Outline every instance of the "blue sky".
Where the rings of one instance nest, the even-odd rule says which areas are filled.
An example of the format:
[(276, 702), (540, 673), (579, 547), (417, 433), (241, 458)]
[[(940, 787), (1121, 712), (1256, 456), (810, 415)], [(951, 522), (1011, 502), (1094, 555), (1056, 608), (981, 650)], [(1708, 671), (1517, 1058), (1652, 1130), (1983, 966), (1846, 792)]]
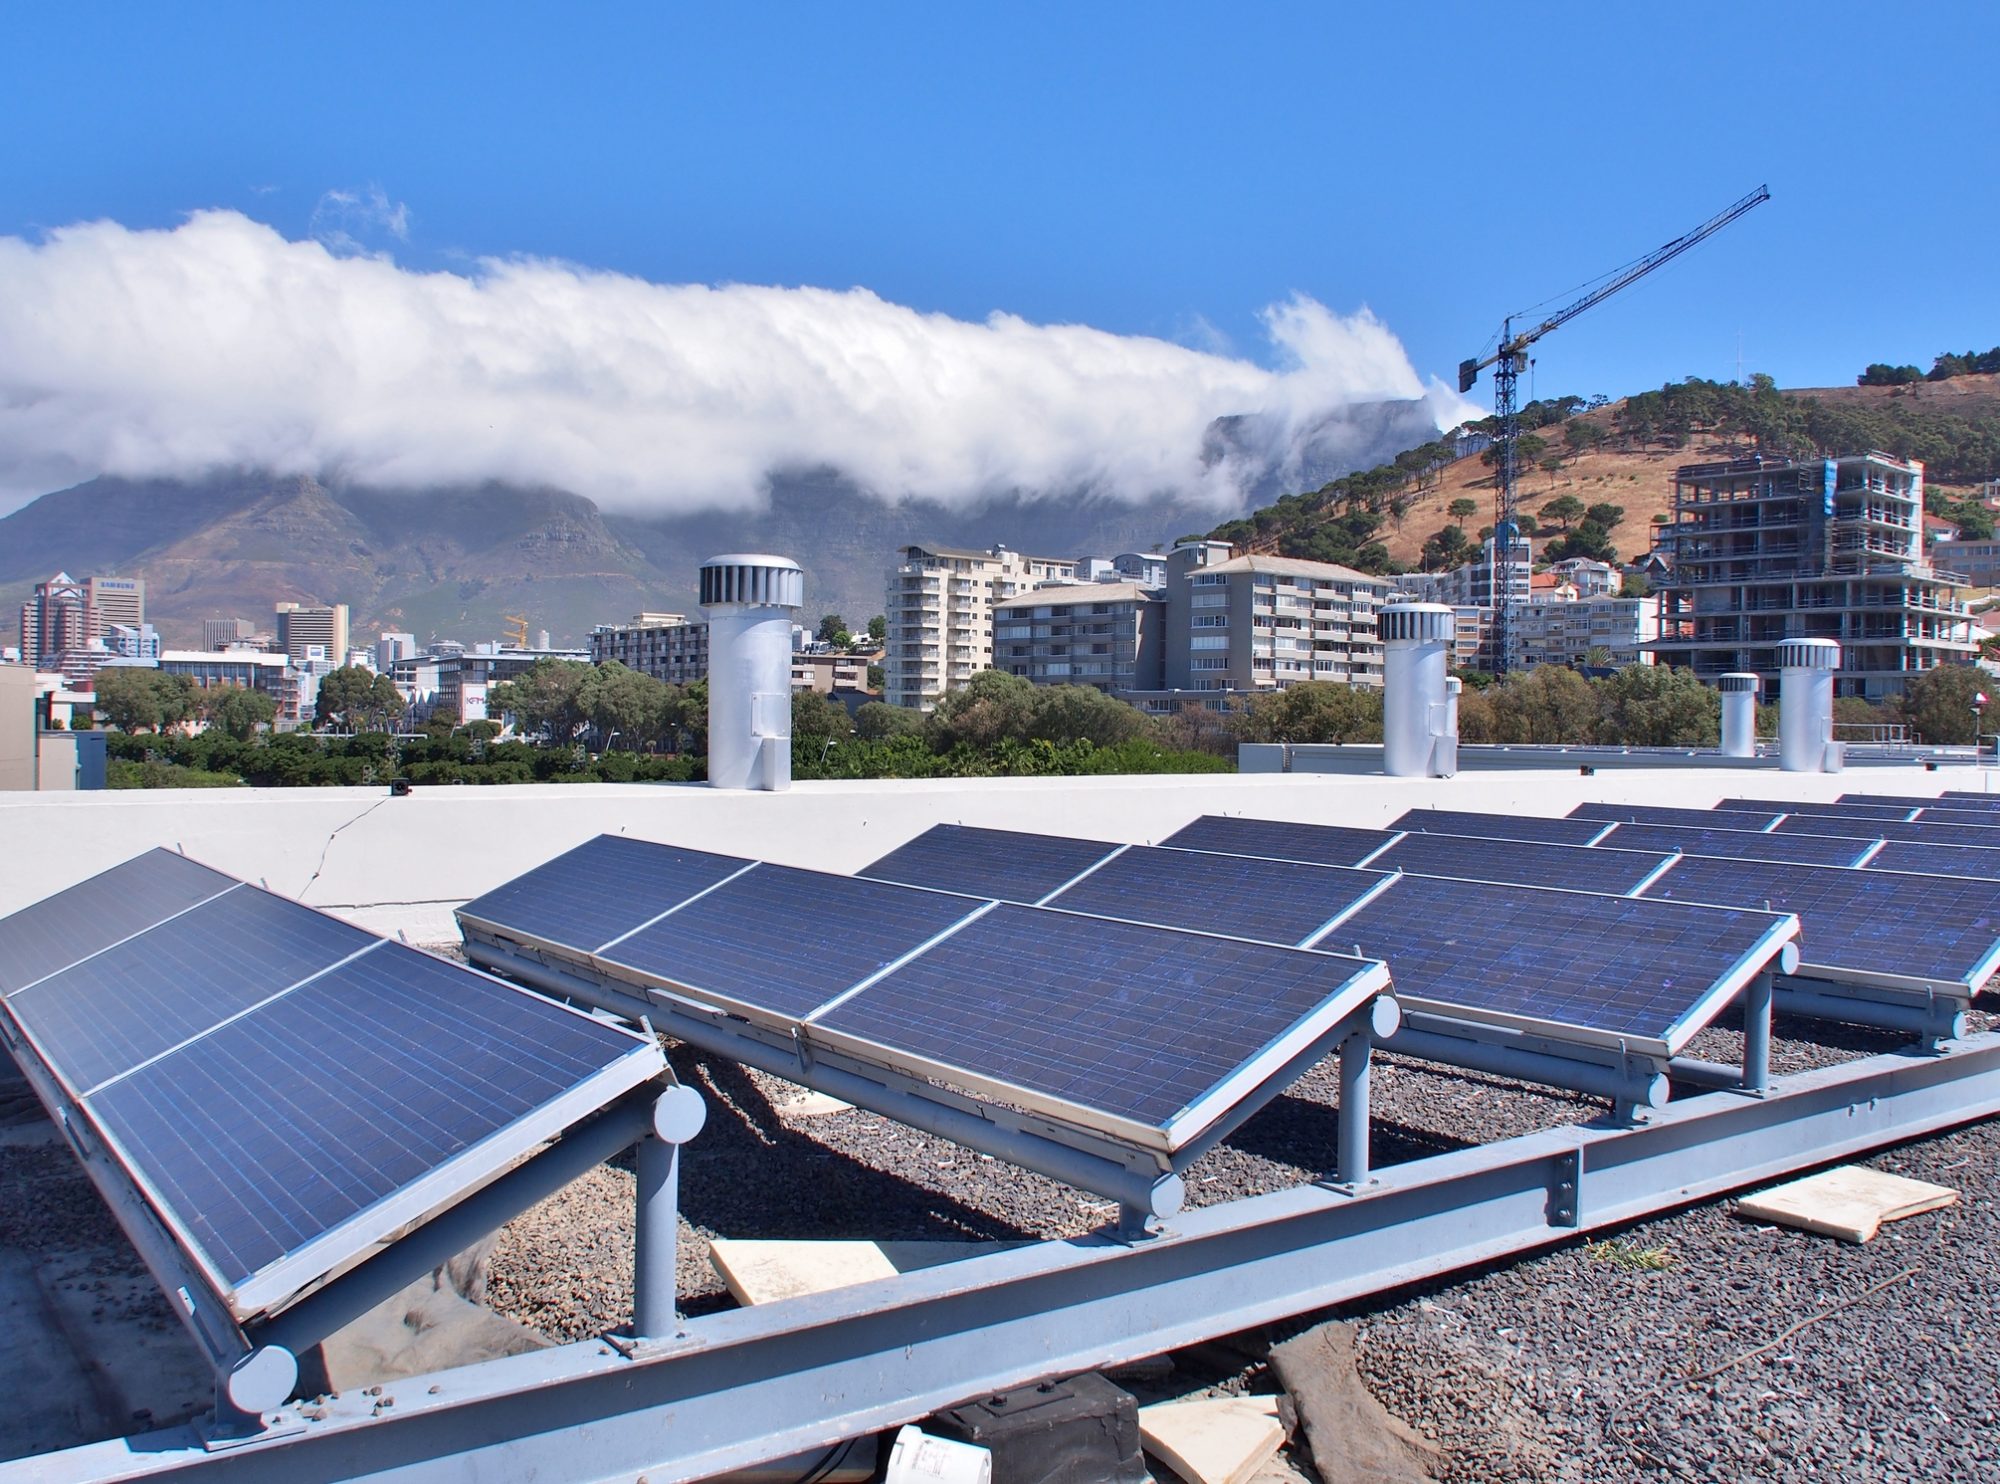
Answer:
[[(198, 208), (232, 209), (293, 239), (340, 230), (412, 269), (460, 271), (483, 256), (541, 255), (661, 282), (863, 287), (893, 303), (976, 321), (994, 312), (1165, 339), (1270, 364), (1259, 311), (1301, 293), (1344, 315), (1366, 305), (1402, 342), (1418, 374), (1446, 378), (1513, 311), (1550, 300), (1682, 232), (1761, 182), (1774, 200), (1683, 260), (1543, 342), (1535, 389), (1616, 394), (1692, 374), (1766, 370), (1788, 386), (1847, 381), (1869, 360), (1915, 361), (2000, 340), (1999, 207), (1991, 67), (2000, 53), (2000, 6), (1806, 5), (1352, 7), (1314, 6), (333, 6), (10, 6), (0, 68), (0, 235), (33, 242), (65, 224), (107, 218), (131, 228), (169, 228)], [(384, 205), (341, 210), (329, 191)]]

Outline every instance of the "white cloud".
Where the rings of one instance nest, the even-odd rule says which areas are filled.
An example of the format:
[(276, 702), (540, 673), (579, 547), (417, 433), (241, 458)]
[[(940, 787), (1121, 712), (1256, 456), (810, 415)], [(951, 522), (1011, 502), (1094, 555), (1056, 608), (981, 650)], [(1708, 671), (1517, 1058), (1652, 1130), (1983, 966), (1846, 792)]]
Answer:
[[(214, 467), (260, 467), (393, 486), (500, 479), (557, 485), (622, 510), (678, 511), (756, 505), (773, 473), (832, 465), (883, 498), (929, 497), (958, 505), (1005, 493), (1086, 492), (1132, 502), (1166, 494), (1236, 501), (1241, 468), (1201, 463), (1202, 433), (1217, 415), (1252, 413), (1302, 433), (1355, 401), (1430, 396), (1444, 423), (1461, 416), (1458, 400), (1422, 384), (1394, 336), (1366, 310), (1344, 317), (1299, 297), (1265, 311), (1278, 368), (1162, 341), (997, 314), (980, 324), (896, 306), (865, 290), (657, 284), (549, 260), (483, 260), (466, 273), (418, 272), (317, 240), (293, 241), (238, 213), (213, 211), (171, 230), (136, 231), (108, 221), (67, 227), (38, 242), (0, 236), (0, 501), (9, 504), (94, 475), (193, 476)], [(325, 230), (407, 233), (407, 210), (375, 193), (336, 203)]]
[(370, 252), (368, 240), (384, 235), (406, 244), (409, 239), (409, 208), (405, 202), (391, 202), (381, 187), (372, 185), (364, 191), (337, 189), (325, 191), (316, 203), (309, 224), (309, 235), (337, 256), (353, 256)]

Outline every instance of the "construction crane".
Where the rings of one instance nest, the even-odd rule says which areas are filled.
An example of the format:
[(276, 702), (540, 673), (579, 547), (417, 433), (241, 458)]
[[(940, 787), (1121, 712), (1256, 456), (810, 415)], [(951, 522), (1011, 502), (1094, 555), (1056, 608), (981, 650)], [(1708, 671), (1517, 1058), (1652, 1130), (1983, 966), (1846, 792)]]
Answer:
[(1695, 229), (1630, 264), (1582, 298), (1520, 333), (1512, 329), (1518, 314), (1505, 319), (1492, 354), (1460, 362), (1458, 387), (1461, 394), (1471, 389), (1481, 371), (1494, 366), (1494, 410), (1500, 424), (1501, 457), (1494, 529), (1493, 594), (1494, 602), (1493, 649), (1496, 671), (1504, 675), (1510, 667), (1512, 638), (1511, 608), (1514, 601), (1511, 555), (1517, 530), (1515, 449), (1518, 432), (1517, 381), (1528, 360), (1526, 351), (1544, 336), (1693, 247), (1770, 198), (1768, 188), (1762, 185)]
[(521, 650), (529, 648), (528, 617), (519, 615), (505, 615), (502, 620), (506, 627), (504, 636), (510, 647)]

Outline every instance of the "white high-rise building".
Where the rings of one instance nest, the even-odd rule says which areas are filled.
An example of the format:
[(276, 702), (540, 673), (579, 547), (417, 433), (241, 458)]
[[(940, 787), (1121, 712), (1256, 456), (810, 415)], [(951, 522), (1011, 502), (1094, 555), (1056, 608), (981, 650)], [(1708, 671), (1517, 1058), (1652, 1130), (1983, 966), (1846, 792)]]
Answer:
[(999, 545), (987, 551), (912, 544), (899, 549), (897, 565), (888, 573), (885, 607), (884, 699), (891, 705), (928, 710), (943, 693), (966, 685), (976, 673), (994, 664), (993, 604), (1037, 587), (1076, 582), (1079, 560), (1032, 557)]

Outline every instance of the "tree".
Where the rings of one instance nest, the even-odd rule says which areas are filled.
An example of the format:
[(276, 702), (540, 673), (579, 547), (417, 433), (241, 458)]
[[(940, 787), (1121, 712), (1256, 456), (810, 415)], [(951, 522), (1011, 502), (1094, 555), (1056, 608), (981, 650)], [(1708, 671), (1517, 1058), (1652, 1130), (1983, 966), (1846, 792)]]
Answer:
[(868, 690), (878, 693), (884, 689), (886, 681), (885, 671), (883, 666), (879, 664), (870, 664), (866, 670), (865, 685)]
[(1606, 432), (1598, 423), (1580, 418), (1574, 418), (1565, 423), (1563, 431), (1565, 443), (1572, 455), (1579, 455), (1595, 449), (1605, 441)]
[(1541, 460), (1539, 466), (1543, 472), (1549, 476), (1551, 488), (1553, 488), (1556, 476), (1563, 467), (1563, 460), (1558, 456), (1550, 456)]
[(637, 750), (658, 740), (668, 731), (670, 706), (674, 698), (671, 688), (657, 678), (613, 660), (593, 667), (578, 682), (575, 703), (596, 733), (598, 747), (609, 751), (622, 741), (627, 749)]
[(1884, 363), (1871, 363), (1857, 379), (1857, 384), (1863, 386), (1885, 386), (1911, 384), (1924, 380), (1924, 373), (1915, 365), (1894, 366)]
[(567, 745), (573, 742), (589, 722), (581, 690), (593, 667), (583, 662), (542, 659), (513, 680), (493, 686), (488, 697), (489, 710), (513, 715), (522, 731), (544, 733), (551, 742)]
[(1472, 499), (1462, 497), (1452, 501), (1447, 508), (1447, 513), (1453, 522), (1461, 525), (1466, 521), (1476, 516), (1479, 509), (1478, 503)]
[(1150, 733), (1150, 719), (1137, 709), (1090, 686), (1060, 685), (1038, 688), (1028, 728), (1028, 737), (1063, 744), (1087, 742), (1097, 747), (1111, 747)]
[(1608, 502), (1591, 504), (1584, 513), (1584, 519), (1598, 525), (1607, 531), (1622, 523), (1625, 513), (1624, 507)]
[(1719, 741), (1720, 695), (1702, 683), (1690, 669), (1656, 665), (1633, 664), (1598, 683), (1598, 694), (1602, 709), (1598, 737), (1599, 741), (1630, 746), (1694, 747), (1715, 746)]
[(1008, 738), (1023, 740), (1028, 736), (1036, 705), (1035, 686), (1027, 679), (989, 668), (974, 675), (965, 687), (942, 696), (931, 714), (926, 727), (934, 750), (944, 752), (961, 743), (982, 749)]
[(1901, 702), (1901, 713), (1919, 741), (1932, 745), (1963, 744), (1973, 740), (1973, 698), (1979, 694), (1993, 695), (1993, 679), (1971, 664), (1940, 665), (1910, 679)]
[(854, 730), (857, 738), (864, 741), (882, 741), (897, 737), (920, 735), (924, 728), (924, 717), (913, 709), (892, 706), (877, 700), (860, 705), (854, 716)]
[(1634, 571), (1623, 575), (1619, 594), (1621, 598), (1643, 598), (1649, 596), (1651, 591), (1649, 580), (1644, 573)]
[(793, 690), (791, 698), (792, 740), (795, 751), (802, 743), (817, 749), (849, 735), (852, 729), (850, 718), (844, 707), (816, 691), (808, 688)]
[(1563, 495), (1550, 500), (1539, 509), (1538, 514), (1542, 519), (1557, 522), (1566, 533), (1574, 523), (1585, 516), (1586, 509), (1582, 502), (1573, 495)]
[(158, 732), (181, 725), (193, 716), (199, 692), (189, 677), (163, 674), (155, 668), (135, 666), (106, 666), (95, 677), (95, 706), (112, 726), (127, 732), (146, 730)]
[(201, 714), (208, 724), (238, 742), (250, 741), (260, 726), (271, 725), (277, 712), (273, 698), (261, 691), (241, 686), (224, 686), (205, 691), (201, 701)]
[(847, 625), (841, 615), (833, 612), (822, 616), (817, 629), (817, 636), (820, 642), (831, 644), (836, 643), (836, 636), (848, 633)]
[(387, 729), (399, 721), (406, 707), (401, 694), (390, 679), (358, 666), (348, 666), (335, 670), (320, 680), (315, 711), (315, 725), (321, 728), (343, 726), (356, 730)]
[[(1516, 671), (1482, 693), (1490, 707), (1491, 735), (1477, 740), (1516, 743), (1584, 744), (1596, 740), (1599, 704), (1591, 682), (1567, 668), (1545, 664), (1526, 672)], [(1463, 695), (1461, 699), (1461, 735), (1464, 735)]]
[(1381, 741), (1382, 734), (1382, 693), (1375, 689), (1364, 690), (1334, 681), (1309, 681), (1253, 697), (1237, 722), (1238, 737), (1249, 742), (1330, 743)]
[(880, 644), (886, 637), (886, 616), (879, 614), (870, 618), (867, 623), (866, 631), (870, 640)]
[(1419, 560), (1425, 570), (1439, 570), (1448, 569), (1468, 560), (1472, 552), (1472, 547), (1463, 530), (1453, 524), (1440, 529), (1425, 541)]

